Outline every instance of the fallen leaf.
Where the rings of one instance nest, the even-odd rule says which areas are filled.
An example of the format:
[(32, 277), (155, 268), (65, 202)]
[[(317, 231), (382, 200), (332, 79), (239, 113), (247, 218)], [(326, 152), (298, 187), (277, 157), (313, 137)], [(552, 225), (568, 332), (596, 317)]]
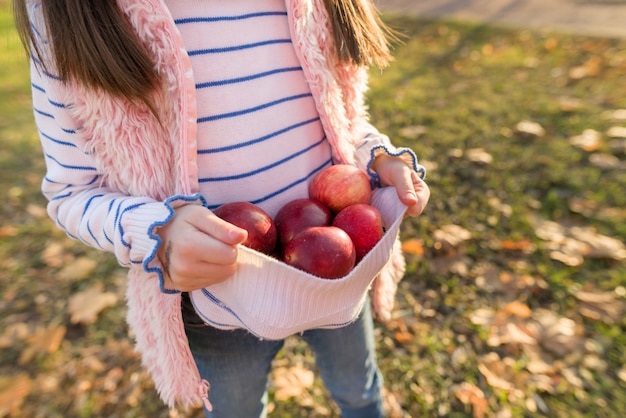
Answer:
[(618, 298), (615, 292), (605, 292), (599, 293), (578, 291), (574, 296), (581, 302), (579, 309), (582, 315), (590, 319), (602, 321), (609, 324), (615, 323), (622, 319), (625, 308), (625, 302)]
[(495, 318), (495, 310), (490, 308), (479, 308), (471, 313), (469, 316), (470, 321), (474, 324), (479, 326), (486, 327), (490, 326), (493, 322)]
[(520, 318), (525, 319), (530, 317), (532, 313), (531, 309), (525, 304), (519, 301), (513, 301), (504, 307), (503, 311), (508, 314)]
[(384, 408), (387, 413), (388, 418), (404, 418), (405, 416), (399, 399), (400, 395), (388, 391), (384, 386), (382, 392)]
[(3, 226), (1, 227), (0, 228), (0, 238), (13, 237), (18, 235), (19, 231), (15, 226)]
[(488, 202), (489, 206), (493, 208), (499, 212), (501, 214), (507, 217), (511, 216), (513, 212), (513, 207), (509, 204), (503, 203), (499, 198), (495, 197), (489, 197)]
[(424, 254), (424, 248), (420, 240), (413, 238), (402, 242), (402, 250), (406, 253), (420, 256)]
[(570, 138), (570, 143), (574, 146), (582, 149), (588, 152), (596, 151), (601, 148), (602, 144), (602, 138), (601, 133), (593, 129), (585, 129), (581, 135), (574, 136)]
[(444, 225), (433, 233), (433, 238), (435, 241), (434, 247), (439, 250), (449, 251), (456, 248), (464, 242), (472, 238), (472, 233), (468, 230), (460, 226), (452, 224)]
[(70, 319), (72, 323), (76, 323), (89, 324), (95, 322), (99, 313), (108, 307), (115, 305), (118, 301), (117, 294), (110, 292), (103, 292), (101, 283), (96, 283), (84, 291), (78, 293), (69, 298), (68, 311), (71, 317)]
[(619, 153), (626, 153), (626, 139), (614, 139), (610, 141), (609, 140), (608, 145), (611, 151), (616, 154)]
[(68, 264), (56, 275), (60, 280), (69, 281), (74, 281), (81, 280), (87, 278), (92, 271), (97, 267), (97, 261), (87, 257), (79, 257)]
[(108, 372), (104, 378), (102, 385), (103, 390), (110, 392), (114, 392), (118, 387), (121, 380), (124, 376), (124, 370), (120, 367), (114, 367)]
[(603, 118), (609, 120), (622, 121), (626, 121), (626, 109), (616, 109), (614, 110), (606, 111), (602, 113)]
[(22, 351), (18, 360), (19, 364), (24, 364), (28, 363), (40, 355), (53, 353), (57, 351), (66, 333), (66, 326), (50, 325), (48, 327), (40, 329), (38, 331), (26, 338), (27, 344), (26, 348)]
[(622, 260), (626, 259), (626, 248), (622, 242), (614, 238), (599, 234), (593, 227), (568, 227), (551, 221), (535, 220), (534, 227), (536, 235), (541, 239), (548, 242), (547, 249), (552, 259), (560, 261), (569, 266), (580, 266), (584, 261), (584, 257), (595, 258), (604, 258), (618, 260)]
[(41, 260), (47, 265), (51, 267), (60, 267), (68, 263), (72, 260), (73, 256), (67, 252), (65, 248), (61, 243), (57, 241), (53, 241), (48, 244), (44, 250), (41, 255)]
[(550, 37), (552, 38), (547, 38), (544, 42), (544, 48), (548, 51), (552, 51), (558, 47), (559, 46), (559, 42), (556, 38)]
[(573, 198), (568, 201), (568, 206), (571, 211), (588, 217), (594, 215), (598, 210), (598, 203), (592, 200), (587, 200), (580, 198)]
[(594, 77), (599, 75), (601, 72), (603, 64), (603, 58), (597, 55), (594, 55), (587, 60), (583, 65), (586, 70), (588, 76)]
[(485, 378), (488, 384), (492, 387), (506, 391), (510, 391), (514, 389), (513, 383), (506, 378), (512, 378), (515, 374), (510, 363), (511, 359), (505, 358), (503, 361), (498, 354), (494, 352), (491, 352), (481, 358), (480, 362), (478, 365), (478, 369)]
[(515, 131), (519, 136), (530, 139), (531, 138), (543, 137), (546, 133), (544, 128), (538, 123), (530, 121), (520, 121), (515, 127)]
[(297, 365), (297, 366), (275, 368), (273, 375), (273, 384), (275, 388), (274, 398), (280, 401), (284, 401), (292, 398), (296, 398), (300, 397), (312, 387), (314, 382), (314, 372), (302, 366)]
[(595, 153), (589, 156), (589, 160), (591, 164), (599, 168), (607, 170), (613, 169), (617, 169), (621, 168), (625, 166), (619, 158), (615, 156), (610, 154), (600, 153)]
[(18, 416), (21, 404), (31, 391), (33, 384), (33, 380), (25, 373), (14, 376), (0, 376), (0, 417), (4, 417), (8, 415)]
[(394, 337), (397, 342), (401, 344), (406, 344), (411, 343), (414, 339), (414, 334), (411, 333), (406, 325), (406, 324), (402, 318), (398, 318), (394, 323), (399, 330), (394, 333)]
[(570, 69), (568, 73), (569, 78), (572, 80), (579, 80), (589, 76), (593, 76), (593, 69), (590, 68), (584, 65), (580, 65), (582, 66), (577, 66)]
[(465, 278), (469, 274), (470, 268), (473, 261), (471, 258), (462, 254), (449, 254), (447, 255), (433, 258), (428, 265), (429, 269), (435, 273), (441, 275), (448, 273), (454, 273)]
[(539, 309), (534, 312), (532, 320), (527, 324), (539, 344), (549, 352), (561, 357), (580, 349), (584, 345), (584, 341), (582, 327), (571, 319), (560, 316), (553, 312), (545, 309)]
[(588, 247), (584, 256), (594, 258), (601, 258), (617, 260), (622, 260), (626, 259), (626, 247), (623, 242), (617, 239), (598, 233), (596, 229), (591, 227), (572, 227), (569, 231), (573, 238), (585, 243)]
[(550, 251), (550, 256), (553, 260), (562, 262), (563, 264), (574, 267), (581, 266), (584, 262), (584, 258), (582, 255), (585, 251), (586, 247), (580, 243), (572, 240), (567, 241), (570, 245), (561, 246), (556, 250)]
[(472, 271), (476, 275), (475, 282), (478, 287), (489, 292), (499, 292), (503, 291), (505, 287), (501, 280), (501, 270), (496, 266), (490, 263), (481, 263)]
[(48, 217), (47, 211), (46, 207), (41, 206), (33, 204), (29, 204), (26, 208), (26, 212), (33, 217), (39, 219), (43, 219)]
[(549, 413), (549, 409), (547, 405), (540, 396), (536, 393), (532, 393), (532, 396), (526, 399), (526, 404), (527, 410), (535, 415), (539, 411), (540, 411), (547, 415)]
[(613, 126), (607, 130), (607, 136), (611, 138), (626, 139), (626, 127), (618, 126)]
[(16, 344), (16, 342), (23, 339), (27, 337), (29, 333), (28, 326), (26, 323), (22, 322), (10, 323), (12, 324), (7, 325), (4, 331), (0, 336), (0, 348), (8, 348)]
[[(537, 345), (524, 346), (524, 352), (528, 359), (526, 365), (526, 369), (534, 375), (554, 375), (556, 371), (557, 367), (555, 364), (553, 357), (546, 353)], [(553, 389), (552, 382), (551, 380), (546, 387)]]
[(584, 381), (578, 373), (573, 367), (569, 367), (571, 368), (566, 368), (561, 371), (562, 375), (569, 384), (574, 387), (582, 389), (584, 386)]
[(472, 149), (468, 149), (465, 154), (466, 154), (468, 160), (473, 162), (487, 165), (493, 163), (493, 156), (481, 148), (476, 148)]
[(472, 413), (474, 418), (480, 418), (486, 415), (488, 403), (482, 390), (473, 384), (466, 382), (464, 382), (454, 388), (454, 394), (456, 398), (460, 400), (463, 404), (472, 406)]
[(561, 111), (566, 112), (573, 112), (581, 108), (583, 104), (582, 100), (572, 97), (560, 97), (558, 100), (559, 107)]
[(427, 132), (427, 130), (425, 126), (418, 125), (416, 126), (407, 126), (403, 128), (399, 131), (399, 134), (404, 137), (410, 139), (416, 139)]
[(527, 239), (521, 239), (519, 240), (504, 240), (500, 241), (501, 248), (511, 251), (517, 251), (528, 252), (534, 249), (534, 245), (531, 240)]

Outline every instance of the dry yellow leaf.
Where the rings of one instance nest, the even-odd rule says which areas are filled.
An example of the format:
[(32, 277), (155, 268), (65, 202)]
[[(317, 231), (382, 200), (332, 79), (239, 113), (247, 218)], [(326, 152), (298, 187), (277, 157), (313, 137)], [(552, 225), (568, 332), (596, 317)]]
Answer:
[(615, 323), (621, 319), (626, 307), (624, 301), (618, 298), (615, 292), (604, 292), (600, 293), (594, 292), (584, 292), (580, 291), (575, 294), (576, 298), (581, 302), (580, 307), (581, 314), (590, 319), (603, 321), (603, 322), (611, 324)]
[(452, 224), (442, 226), (439, 230), (437, 230), (432, 234), (435, 241), (435, 248), (446, 250), (450, 250), (457, 247), (462, 243), (472, 238), (472, 233), (468, 230), (460, 226)]
[(97, 267), (97, 262), (94, 260), (87, 257), (80, 257), (67, 264), (58, 274), (58, 278), (65, 281), (75, 281), (87, 278), (90, 273)]
[(0, 416), (3, 417), (7, 415), (11, 415), (18, 416), (20, 407), (26, 397), (30, 392), (33, 385), (33, 380), (25, 373), (14, 376), (0, 376)]
[(273, 382), (275, 389), (275, 399), (280, 401), (288, 399), (293, 397), (297, 398), (302, 396), (313, 386), (314, 380), (314, 374), (311, 370), (299, 365), (289, 367), (282, 367), (275, 369), (273, 376)]
[(500, 244), (503, 249), (513, 251), (526, 251), (533, 248), (533, 242), (528, 239), (521, 239), (519, 240), (501, 240)]
[(64, 246), (58, 241), (54, 241), (49, 244), (45, 248), (41, 255), (41, 260), (47, 265), (51, 267), (60, 267), (70, 261), (73, 256), (69, 255), (66, 251)]
[(463, 382), (454, 389), (454, 396), (464, 404), (473, 406), (472, 407), (473, 418), (479, 418), (485, 416), (488, 407), (488, 403), (482, 390), (473, 384), (467, 382)]
[(529, 318), (532, 314), (531, 309), (525, 304), (519, 301), (513, 301), (504, 307), (504, 312), (510, 315), (515, 316), (519, 318)]
[(588, 152), (596, 151), (600, 149), (602, 145), (602, 135), (597, 131), (593, 129), (585, 129), (581, 135), (574, 136), (570, 138), (570, 142), (572, 145), (582, 149)]
[(402, 243), (402, 250), (406, 253), (420, 256), (424, 254), (424, 249), (422, 243), (417, 239), (410, 239), (403, 242)]
[(69, 301), (68, 310), (71, 316), (71, 323), (78, 323), (87, 324), (95, 322), (99, 313), (108, 307), (115, 305), (118, 299), (115, 293), (108, 292), (104, 292), (100, 283), (96, 283), (87, 289), (72, 296)]
[(478, 366), (478, 369), (485, 378), (488, 384), (492, 387), (508, 391), (512, 391), (515, 387), (511, 380), (515, 374), (512, 366), (510, 363), (511, 359), (506, 357), (502, 360), (496, 352), (492, 352), (482, 357), (481, 361)]
[(16, 227), (12, 226), (4, 226), (0, 227), (0, 237), (13, 237), (17, 235), (19, 231)]
[(66, 333), (66, 326), (51, 325), (46, 328), (42, 328), (30, 336), (26, 338), (28, 345), (21, 353), (19, 359), (19, 364), (26, 364), (39, 355), (53, 353), (57, 351)]
[(528, 327), (542, 348), (549, 352), (562, 357), (578, 350), (584, 343), (584, 334), (582, 326), (578, 324), (572, 319), (563, 317), (552, 311), (545, 309), (539, 309), (533, 312), (533, 317), (534, 321), (528, 323)]

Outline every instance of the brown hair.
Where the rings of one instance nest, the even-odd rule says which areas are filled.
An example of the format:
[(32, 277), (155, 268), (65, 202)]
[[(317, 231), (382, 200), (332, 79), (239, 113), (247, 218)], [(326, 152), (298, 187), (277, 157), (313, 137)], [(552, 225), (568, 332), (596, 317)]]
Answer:
[[(156, 84), (158, 76), (150, 59), (114, 0), (45, 0), (41, 2), (47, 28), (50, 34), (55, 70), (62, 81), (75, 80), (96, 89), (101, 89), (111, 94), (141, 101), (149, 105), (147, 97)], [(384, 67), (391, 59), (387, 38), (391, 33), (381, 21), (372, 0), (323, 0), (331, 21), (333, 35), (339, 60), (359, 65), (374, 64)], [(34, 36), (26, 9), (26, 0), (13, 0), (15, 18), (18, 31), (28, 54), (37, 57), (47, 69), (41, 50)], [(72, 24), (58, 24), (65, 21)]]
[(330, 17), (333, 35), (339, 59), (359, 65), (367, 65), (374, 64), (384, 68), (392, 60), (388, 40), (397, 39), (394, 33), (380, 20), (380, 14), (371, 0), (323, 0)]

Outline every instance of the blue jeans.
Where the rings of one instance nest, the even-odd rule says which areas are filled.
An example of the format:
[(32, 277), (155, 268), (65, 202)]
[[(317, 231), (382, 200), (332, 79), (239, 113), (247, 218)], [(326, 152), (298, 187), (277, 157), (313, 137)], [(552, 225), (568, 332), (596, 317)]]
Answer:
[[(214, 412), (205, 411), (207, 418), (248, 418), (265, 417), (267, 413), (267, 383), (272, 361), (282, 347), (284, 341), (261, 340), (244, 330), (225, 331), (201, 324), (200, 320), (183, 301), (186, 332), (193, 355), (202, 377), (211, 383), (209, 396)], [(315, 360), (324, 384), (339, 407), (344, 418), (380, 418), (385, 416), (381, 394), (382, 378), (376, 362), (372, 315), (369, 300), (358, 319), (346, 327), (335, 329), (317, 329), (304, 332), (301, 337), (315, 353)]]

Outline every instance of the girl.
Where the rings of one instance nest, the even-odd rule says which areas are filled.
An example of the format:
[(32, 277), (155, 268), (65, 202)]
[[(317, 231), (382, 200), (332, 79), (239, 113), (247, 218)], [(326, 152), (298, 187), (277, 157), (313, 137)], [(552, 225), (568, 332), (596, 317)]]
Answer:
[[(68, 235), (100, 250), (113, 252), (122, 265), (129, 267), (128, 321), (137, 339), (137, 348), (165, 403), (188, 406), (204, 399), (207, 417), (249, 417), (266, 415), (267, 373), (283, 341), (262, 341), (244, 329), (221, 329), (199, 320), (187, 293), (228, 279), (237, 268), (237, 245), (245, 240), (246, 232), (215, 217), (210, 210), (226, 202), (246, 200), (259, 205), (273, 216), (284, 203), (307, 195), (307, 183), (319, 170), (333, 163), (353, 164), (370, 174), (373, 186), (392, 185), (411, 216), (419, 216), (430, 195), (413, 151), (396, 148), (367, 122), (364, 100), (368, 64), (386, 65), (390, 58), (384, 29), (370, 0), (14, 0), (17, 24), (31, 59), (34, 112), (48, 169), (42, 185), (50, 216)], [(356, 321), (342, 328), (308, 330), (302, 336), (315, 352), (321, 376), (345, 417), (383, 417), (380, 374), (376, 365), (370, 305), (365, 307)], [(403, 261), (398, 250), (373, 284), (372, 305), (377, 316), (388, 319), (397, 282), (403, 274)]]

